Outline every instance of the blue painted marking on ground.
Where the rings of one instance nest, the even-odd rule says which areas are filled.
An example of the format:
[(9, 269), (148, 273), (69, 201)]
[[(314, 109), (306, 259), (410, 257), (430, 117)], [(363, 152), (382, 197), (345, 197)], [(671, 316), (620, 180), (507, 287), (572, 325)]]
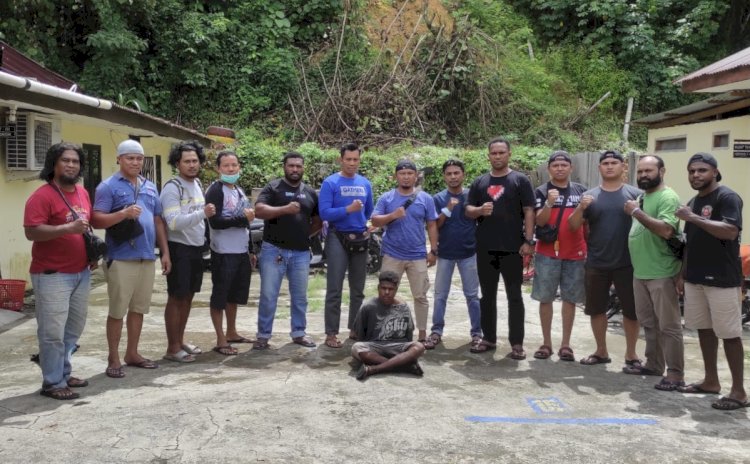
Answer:
[(535, 398), (527, 397), (526, 400), (530, 407), (538, 414), (550, 414), (566, 412), (568, 408), (561, 400), (555, 397)]
[(659, 422), (655, 419), (621, 418), (562, 418), (558, 417), (538, 418), (511, 417), (473, 416), (468, 416), (464, 419), (469, 422), (494, 423), (534, 424), (553, 424), (576, 425), (655, 425)]

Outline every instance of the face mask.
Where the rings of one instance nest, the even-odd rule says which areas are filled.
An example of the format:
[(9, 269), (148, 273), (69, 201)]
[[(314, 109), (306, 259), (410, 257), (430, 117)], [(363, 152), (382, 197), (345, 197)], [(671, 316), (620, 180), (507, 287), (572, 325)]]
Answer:
[(239, 179), (240, 175), (238, 172), (237, 174), (233, 174), (229, 175), (225, 174), (221, 174), (220, 179), (223, 182), (230, 184), (236, 184)]

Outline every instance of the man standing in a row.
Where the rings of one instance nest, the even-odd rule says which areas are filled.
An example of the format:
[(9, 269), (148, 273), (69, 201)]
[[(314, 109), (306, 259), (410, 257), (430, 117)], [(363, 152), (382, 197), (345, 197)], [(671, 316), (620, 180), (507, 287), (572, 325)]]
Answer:
[(640, 369), (642, 365), (635, 350), (639, 332), (633, 295), (633, 270), (628, 249), (628, 236), (633, 220), (623, 209), (627, 200), (636, 200), (642, 191), (624, 182), (625, 167), (624, 159), (618, 151), (609, 150), (600, 154), (599, 169), (602, 180), (601, 185), (584, 193), (579, 205), (569, 219), (571, 228), (576, 230), (586, 222), (589, 228), (587, 243), (588, 248), (585, 275), (586, 300), (585, 313), (590, 316), (590, 322), (596, 345), (595, 352), (579, 361), (584, 365), (611, 363), (606, 342), (608, 321), (606, 314), (611, 285), (614, 285), (623, 308), (623, 325), (626, 340), (625, 369)]
[(733, 410), (750, 406), (743, 382), (744, 362), (740, 300), (740, 288), (742, 277), (739, 247), (742, 222), (742, 200), (735, 192), (720, 184), (721, 176), (716, 159), (708, 153), (697, 153), (691, 157), (688, 163), (688, 177), (691, 187), (699, 192), (688, 205), (677, 210), (677, 217), (685, 221), (687, 243), (682, 274), (684, 278), (685, 308), (685, 327), (697, 329), (704, 363), (705, 375), (703, 380), (678, 389), (684, 393), (719, 393), (720, 387), (717, 369), (718, 341), (722, 340), (732, 379), (732, 384), (729, 394), (712, 403), (712, 407), (722, 410)]
[(502, 274), (508, 301), (509, 340), (512, 350), (509, 357), (516, 360), (525, 359), (526, 355), (523, 347), (525, 310), (522, 293), (523, 256), (533, 254), (535, 244), (534, 237), (535, 216), (534, 211), (534, 190), (527, 176), (511, 169), (509, 163), (511, 155), (510, 142), (504, 139), (493, 139), (488, 146), (488, 157), (491, 167), (490, 172), (476, 179), (470, 187), (465, 213), (469, 218), (477, 220), (477, 265), (482, 296), (480, 300), (482, 330), (485, 338), (472, 343), (470, 350), (476, 354), (496, 349), (497, 337), (497, 294), (499, 278)]
[(154, 369), (158, 367), (156, 363), (140, 355), (138, 348), (144, 315), (149, 313), (155, 275), (155, 246), (160, 247), (162, 274), (170, 274), (171, 263), (167, 240), (166, 226), (162, 217), (162, 209), (157, 189), (153, 183), (140, 175), (144, 161), (144, 150), (140, 143), (134, 140), (124, 140), (117, 148), (119, 171), (99, 184), (96, 191), (92, 224), (97, 228), (107, 228), (106, 239), (108, 250), (108, 260), (105, 265), (109, 303), (109, 315), (107, 319), (106, 330), (109, 353), (106, 375), (113, 378), (121, 378), (125, 376), (119, 354), (119, 346), (123, 325), (123, 318), (127, 317), (127, 345), (123, 360), (127, 365), (147, 369)]
[(316, 192), (302, 181), (304, 170), (304, 157), (295, 151), (284, 154), (283, 161), (284, 177), (272, 181), (266, 185), (257, 198), (255, 206), (257, 217), (265, 220), (260, 261), (261, 284), (258, 311), (258, 327), (257, 338), (252, 349), (263, 350), (269, 347), (281, 284), (285, 275), (288, 279), (291, 317), (291, 329), (290, 333), (293, 343), (307, 347), (314, 347), (315, 343), (306, 333), (307, 292), (310, 258), (310, 237), (318, 233), (322, 225), (318, 212), (318, 198)]
[[(333, 348), (340, 348), (342, 344), (338, 337), (340, 322), (344, 278), (348, 275), (349, 291), (349, 298), (347, 322), (349, 337), (353, 338), (354, 320), (364, 298), (364, 290), (367, 273), (368, 254), (365, 240), (369, 235), (367, 222), (373, 212), (373, 195), (370, 181), (358, 173), (361, 160), (361, 150), (356, 143), (347, 143), (340, 148), (340, 172), (327, 177), (320, 188), (319, 205), (321, 219), (328, 222), (328, 234), (326, 238), (326, 291), (324, 316), (325, 320), (326, 346)], [(353, 239), (358, 239), (366, 245), (359, 247), (347, 246), (347, 242)]]
[[(382, 248), (383, 256), (382, 269), (395, 272), (400, 278), (406, 272), (414, 302), (415, 319), (418, 331), (418, 341), (422, 342), (426, 341), (426, 326), (428, 317), (429, 305), (427, 294), (429, 287), (428, 267), (435, 264), (437, 252), (437, 234), (435, 205), (431, 196), (424, 191), (417, 191), (415, 187), (418, 175), (416, 166), (412, 161), (403, 159), (397, 163), (395, 173), (398, 184), (396, 188), (382, 195), (378, 200), (372, 215), (372, 224), (376, 227), (386, 227), (383, 237)], [(430, 245), (430, 252), (426, 253), (425, 242), (425, 225)]]
[(625, 373), (640, 375), (662, 375), (665, 368), (667, 374), (654, 388), (665, 391), (672, 391), (684, 385), (684, 356), (682, 324), (677, 292), (677, 279), (682, 263), (669, 249), (666, 240), (679, 232), (679, 221), (674, 214), (681, 204), (678, 195), (663, 183), (666, 170), (663, 161), (659, 156), (645, 155), (639, 160), (637, 166), (637, 183), (644, 193), (638, 200), (627, 200), (623, 210), (634, 219), (630, 230), (628, 244), (634, 275), (633, 286), (636, 312), (638, 321), (644, 330), (646, 363), (642, 366), (626, 366)]
[(206, 239), (205, 220), (216, 213), (216, 207), (210, 203), (206, 204), (198, 176), (202, 166), (206, 159), (203, 148), (197, 141), (184, 141), (174, 146), (170, 152), (168, 162), (179, 174), (164, 185), (160, 198), (167, 227), (168, 245), (173, 266), (171, 272), (167, 276), (167, 289), (168, 297), (164, 313), (167, 342), (167, 349), (163, 359), (186, 364), (195, 361), (194, 355), (201, 354), (203, 350), (184, 341), (184, 334), (190, 313), (194, 295), (201, 290), (203, 275), (203, 249)]

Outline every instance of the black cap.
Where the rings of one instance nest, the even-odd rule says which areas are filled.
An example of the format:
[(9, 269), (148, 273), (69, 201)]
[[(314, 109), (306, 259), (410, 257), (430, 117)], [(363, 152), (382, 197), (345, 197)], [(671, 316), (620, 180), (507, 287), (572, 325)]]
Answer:
[(548, 160), (548, 166), (552, 164), (553, 162), (558, 161), (565, 161), (572, 165), (571, 158), (567, 151), (559, 150), (554, 152), (550, 156)]
[(722, 177), (720, 172), (718, 172), (718, 163), (715, 157), (708, 153), (700, 152), (695, 154), (690, 158), (688, 163), (688, 167), (695, 162), (702, 162), (712, 166), (717, 169), (717, 174), (716, 182), (721, 181)]
[(390, 282), (396, 285), (399, 285), (400, 279), (399, 275), (396, 272), (388, 270), (380, 272), (378, 278), (379, 282), (384, 282), (382, 281)]
[(624, 159), (622, 155), (618, 152), (614, 150), (607, 150), (602, 153), (601, 154), (599, 160), (600, 163), (606, 159), (611, 158), (619, 160), (619, 161), (624, 162)]
[(396, 166), (395, 171), (397, 172), (404, 169), (410, 169), (416, 171), (417, 171), (417, 167), (416, 167), (415, 163), (410, 160), (406, 159), (401, 159), (403, 160), (399, 160)]

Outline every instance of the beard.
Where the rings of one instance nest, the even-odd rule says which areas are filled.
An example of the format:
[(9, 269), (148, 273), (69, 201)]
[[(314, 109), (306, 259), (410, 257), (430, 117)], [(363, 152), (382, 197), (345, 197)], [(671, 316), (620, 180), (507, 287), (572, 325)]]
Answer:
[(653, 179), (649, 178), (645, 178), (639, 179), (637, 183), (639, 188), (643, 190), (648, 190), (659, 186), (663, 182), (663, 178), (661, 176), (657, 176), (657, 177)]
[(73, 185), (77, 184), (80, 179), (80, 174), (75, 176), (69, 176), (62, 174), (56, 179), (59, 184), (62, 185)]

